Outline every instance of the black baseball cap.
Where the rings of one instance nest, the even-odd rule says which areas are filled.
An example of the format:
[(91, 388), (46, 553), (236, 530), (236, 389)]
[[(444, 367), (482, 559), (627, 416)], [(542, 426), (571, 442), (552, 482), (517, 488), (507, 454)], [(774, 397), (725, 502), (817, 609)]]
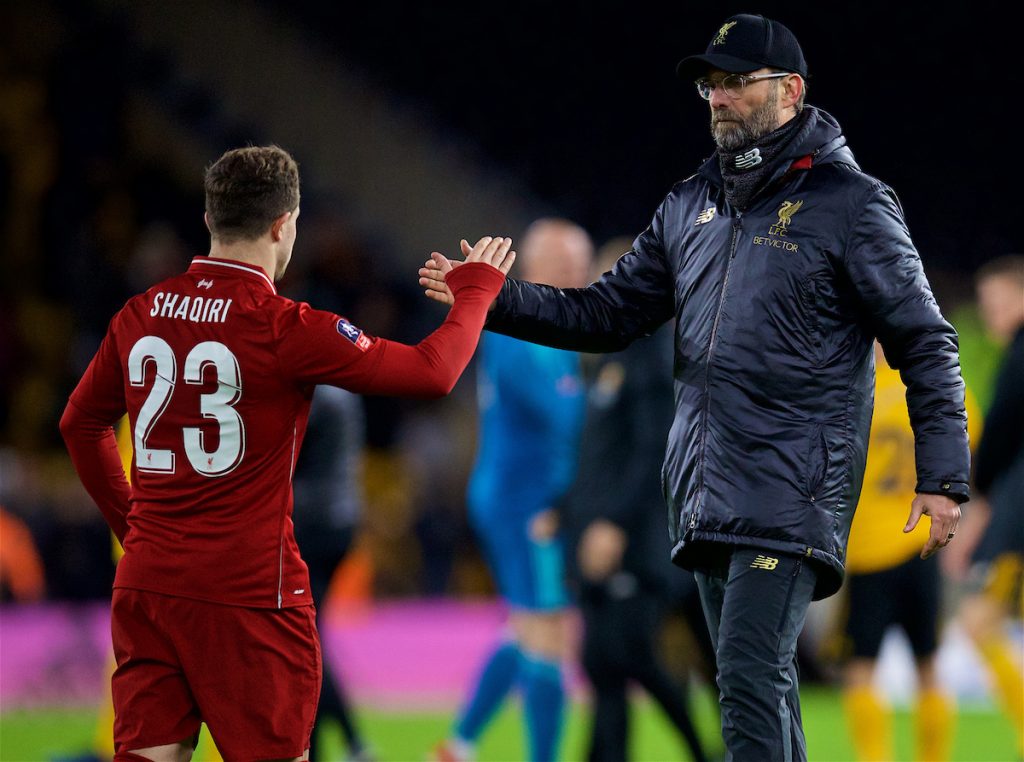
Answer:
[(731, 73), (743, 73), (766, 67), (779, 69), (807, 76), (807, 65), (800, 46), (794, 34), (784, 25), (761, 15), (739, 14), (728, 18), (709, 43), (704, 54), (690, 56), (680, 61), (675, 72), (681, 79), (694, 80), (703, 75), (711, 68)]

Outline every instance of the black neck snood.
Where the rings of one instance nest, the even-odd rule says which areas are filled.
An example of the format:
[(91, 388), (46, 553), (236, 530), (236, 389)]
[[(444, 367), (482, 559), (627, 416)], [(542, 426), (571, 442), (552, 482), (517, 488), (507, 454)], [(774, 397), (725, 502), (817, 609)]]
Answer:
[(730, 204), (740, 210), (745, 210), (753, 197), (762, 187), (775, 170), (775, 160), (780, 155), (802, 126), (808, 114), (805, 110), (779, 128), (761, 137), (752, 144), (737, 151), (725, 151), (719, 148), (717, 152), (723, 180), (726, 198)]

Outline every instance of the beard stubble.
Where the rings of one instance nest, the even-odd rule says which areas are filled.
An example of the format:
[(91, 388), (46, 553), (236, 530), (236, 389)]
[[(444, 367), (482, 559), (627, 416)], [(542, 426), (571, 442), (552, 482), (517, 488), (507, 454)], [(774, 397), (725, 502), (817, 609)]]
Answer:
[(716, 144), (721, 150), (733, 152), (752, 144), (760, 138), (778, 128), (778, 101), (779, 95), (777, 82), (773, 82), (765, 101), (759, 106), (753, 109), (747, 117), (742, 118), (733, 112), (725, 109), (720, 109), (712, 113), (711, 124), (711, 132)]

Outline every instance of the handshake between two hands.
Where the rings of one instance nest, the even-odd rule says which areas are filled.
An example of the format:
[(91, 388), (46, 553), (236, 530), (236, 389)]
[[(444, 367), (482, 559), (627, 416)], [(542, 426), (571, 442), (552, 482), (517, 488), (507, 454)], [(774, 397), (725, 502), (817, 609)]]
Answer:
[(445, 281), (445, 276), (454, 268), (464, 263), (480, 262), (494, 267), (506, 276), (516, 258), (516, 252), (511, 249), (512, 239), (507, 237), (499, 237), (483, 236), (472, 248), (464, 238), (459, 245), (465, 258), (464, 262), (450, 259), (439, 252), (432, 252), (431, 256), (419, 270), (419, 285), (424, 288), (425, 296), (449, 306), (454, 304), (454, 298)]

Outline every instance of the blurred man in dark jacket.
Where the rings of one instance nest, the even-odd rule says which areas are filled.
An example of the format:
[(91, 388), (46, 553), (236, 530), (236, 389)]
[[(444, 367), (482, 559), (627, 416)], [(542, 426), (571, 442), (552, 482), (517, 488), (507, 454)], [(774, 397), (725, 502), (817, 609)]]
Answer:
[[(540, 343), (588, 352), (617, 351), (671, 319), (675, 322), (675, 412), (663, 470), (665, 495), (670, 505), (673, 561), (695, 571), (708, 624), (716, 645), (724, 740), (733, 758), (747, 760), (806, 759), (794, 654), (810, 601), (833, 594), (841, 585), (846, 544), (864, 473), (874, 378), (872, 341), (878, 337), (890, 365), (901, 372), (915, 435), (917, 483), (906, 532), (928, 514), (932, 526), (921, 555), (928, 556), (952, 540), (968, 491), (969, 459), (956, 333), (939, 312), (893, 190), (860, 170), (836, 120), (804, 102), (807, 65), (796, 37), (784, 25), (758, 15), (731, 16), (714, 34), (704, 54), (683, 59), (677, 70), (708, 102), (717, 152), (695, 175), (675, 185), (647, 228), (609, 274), (586, 289), (558, 289), (512, 280), (505, 284), (488, 319), (487, 329)], [(453, 263), (436, 253), (419, 273), (430, 297), (451, 302), (441, 278)]]
[[(655, 699), (687, 744), (694, 759), (703, 762), (705, 754), (689, 715), (685, 692), (666, 671), (658, 652), (658, 638), (670, 596), (686, 577), (692, 587), (693, 576), (671, 565), (660, 481), (660, 463), (671, 422), (672, 400), (671, 332), (662, 328), (654, 336), (639, 340), (622, 352), (583, 357), (588, 383), (586, 419), (581, 440), (580, 461), (576, 481), (566, 501), (565, 521), (572, 536), (578, 533), (577, 566), (579, 605), (583, 619), (582, 663), (595, 692), (588, 759), (592, 762), (613, 762), (627, 758), (628, 719), (627, 690), (632, 680), (640, 685)], [(607, 271), (630, 244), (629, 239), (615, 239), (599, 251), (596, 273)], [(606, 477), (610, 472), (619, 475), (611, 484)]]
[(975, 591), (961, 602), (960, 615), (965, 628), (978, 649), (991, 674), (994, 692), (1014, 725), (1018, 738), (1018, 756), (1024, 757), (1024, 687), (1020, 650), (1009, 640), (1005, 625), (1009, 617), (1020, 618), (1024, 612), (1024, 256), (1011, 254), (984, 265), (976, 275), (979, 311), (991, 335), (1009, 344), (997, 378), (992, 402), (987, 412), (975, 462), (975, 487), (988, 502), (988, 511), (981, 504), (969, 514), (966, 529), (980, 540), (973, 554), (972, 582)]
[[(332, 577), (352, 546), (355, 532), (362, 513), (362, 495), (359, 466), (365, 438), (364, 414), (360, 397), (340, 388), (323, 385), (315, 389), (302, 449), (293, 476), (295, 536), (304, 560), (309, 568), (311, 592), (316, 608), (316, 623), (322, 635), (327, 593)], [(316, 714), (314, 732), (310, 742), (309, 759), (315, 762), (325, 758), (317, 735), (326, 719), (334, 720), (341, 726), (349, 752), (349, 759), (360, 762), (373, 760), (358, 730), (340, 681), (330, 664), (328, 640), (321, 638), (324, 652), (320, 698)]]

